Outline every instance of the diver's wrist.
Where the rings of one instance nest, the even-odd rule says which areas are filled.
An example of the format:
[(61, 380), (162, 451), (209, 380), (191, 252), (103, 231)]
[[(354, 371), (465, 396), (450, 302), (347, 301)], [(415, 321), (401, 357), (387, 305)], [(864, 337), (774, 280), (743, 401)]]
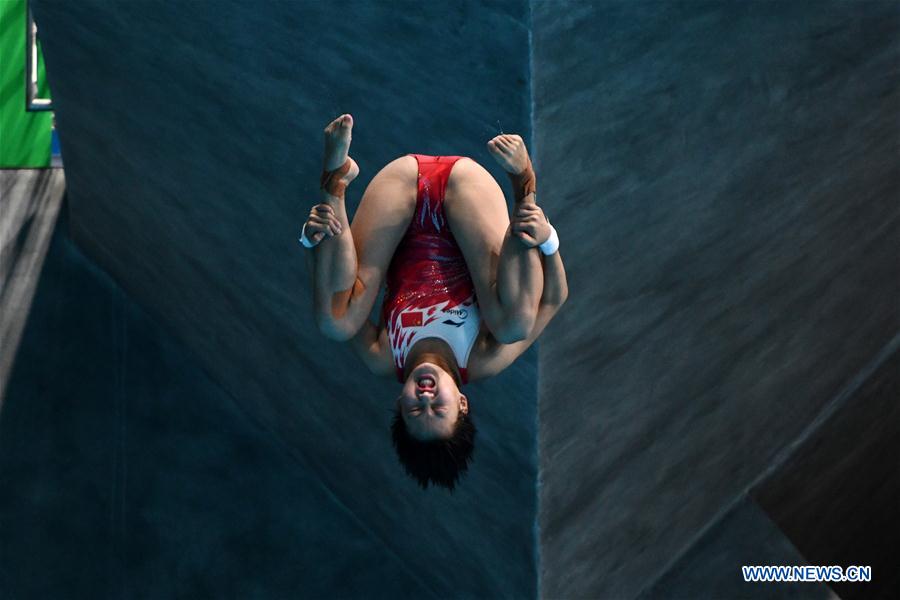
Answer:
[(554, 227), (550, 224), (550, 234), (549, 238), (538, 246), (542, 254), (548, 256), (557, 252), (559, 248), (559, 240), (558, 235)]

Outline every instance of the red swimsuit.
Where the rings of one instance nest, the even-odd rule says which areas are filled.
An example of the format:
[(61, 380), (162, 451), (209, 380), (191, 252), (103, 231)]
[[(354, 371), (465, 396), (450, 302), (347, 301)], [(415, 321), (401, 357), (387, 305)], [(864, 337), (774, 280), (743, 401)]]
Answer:
[(384, 298), (382, 313), (393, 353), (398, 380), (402, 383), (405, 360), (409, 350), (416, 341), (428, 337), (437, 337), (446, 340), (456, 356), (462, 382), (467, 383), (467, 359), (480, 329), (480, 314), (472, 280), (463, 256), (451, 232), (443, 209), (444, 193), (453, 163), (463, 157), (411, 154), (418, 162), (417, 196), (414, 216), (393, 257), (386, 276), (387, 289)]

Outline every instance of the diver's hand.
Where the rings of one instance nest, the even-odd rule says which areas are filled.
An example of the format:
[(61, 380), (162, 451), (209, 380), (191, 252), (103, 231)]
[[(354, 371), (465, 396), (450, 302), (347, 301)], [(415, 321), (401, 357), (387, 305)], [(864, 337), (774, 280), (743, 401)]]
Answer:
[(511, 223), (512, 229), (512, 234), (519, 238), (521, 242), (529, 248), (538, 246), (549, 238), (551, 233), (550, 224), (540, 207), (531, 203), (517, 203)]
[(327, 236), (330, 237), (341, 233), (342, 227), (336, 216), (332, 207), (327, 204), (324, 203), (313, 206), (304, 227), (305, 234), (308, 240), (316, 245)]

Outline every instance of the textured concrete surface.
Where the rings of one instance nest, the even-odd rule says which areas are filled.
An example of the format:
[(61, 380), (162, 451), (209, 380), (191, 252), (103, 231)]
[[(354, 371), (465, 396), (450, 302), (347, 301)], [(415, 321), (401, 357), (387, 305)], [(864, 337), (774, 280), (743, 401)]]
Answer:
[(745, 565), (806, 565), (810, 564), (797, 550), (781, 531), (753, 501), (745, 496), (712, 527), (651, 586), (639, 595), (640, 600), (677, 598), (770, 599), (830, 599), (837, 596), (823, 583), (744, 582), (741, 567)]
[[(899, 587), (895, 544), (900, 535), (900, 452), (896, 433), (900, 428), (900, 414), (896, 401), (900, 396), (900, 333), (838, 393), (797, 438), (786, 447), (738, 500), (714, 518), (683, 553), (669, 563), (664, 573), (639, 596), (643, 598), (741, 597), (835, 597), (848, 598), (893, 598)], [(820, 584), (746, 584), (739, 573), (742, 565), (867, 565), (873, 574), (870, 582), (831, 582)]]
[[(338, 8), (323, 2), (253, 3), (220, 0), (203, 2), (80, 3), (47, 0), (33, 2), (54, 96), (67, 177), (73, 237), (78, 245), (195, 355), (213, 380), (237, 400), (249, 419), (267, 428), (305, 470), (380, 540), (383, 548), (370, 559), (393, 555), (435, 595), (530, 597), (536, 595), (536, 353), (533, 349), (501, 377), (466, 389), (480, 433), (470, 473), (454, 497), (441, 490), (422, 491), (401, 471), (390, 443), (389, 422), (398, 384), (370, 377), (348, 347), (328, 341), (315, 330), (307, 272), (297, 235), (317, 192), (324, 124), (345, 110), (356, 118), (352, 152), (362, 173), (348, 192), (348, 207), (353, 211), (366, 184), (379, 168), (402, 153), (463, 154), (490, 166), (484, 143), (501, 128), (529, 136), (528, 5), (525, 1), (491, 3), (347, 3)], [(316, 569), (336, 568), (317, 561)]]
[[(439, 597), (425, 573), (410, 570), (408, 561), (387, 549), (382, 539), (264, 429), (256, 426), (236, 400), (202, 371), (196, 360), (73, 246), (60, 225), (50, 247), (0, 417), (0, 595), (4, 600), (130, 598), (210, 598)], [(367, 497), (377, 501), (380, 492), (372, 490)]]
[[(215, 577), (235, 568), (233, 584), (250, 581), (249, 597), (298, 586), (300, 575), (277, 571), (282, 512), (264, 504), (285, 477), (316, 490), (304, 506), (320, 528), (338, 522), (337, 545), (361, 538), (343, 563), (315, 525), (303, 531), (326, 556), (298, 557), (314, 591), (339, 580), (346, 595), (585, 598), (678, 597), (731, 593), (730, 565), (758, 551), (771, 560), (794, 560), (809, 543), (791, 502), (766, 503), (769, 519), (750, 503), (733, 504), (900, 329), (898, 260), (900, 6), (890, 1), (797, 3), (659, 2), (348, 3), (338, 19), (327, 3), (196, 2), (181, 4), (35, 1), (64, 150), (74, 240), (182, 349), (149, 351), (197, 361), (209, 380), (187, 372), (183, 397), (148, 387), (142, 409), (158, 415), (174, 397), (185, 420), (161, 419), (155, 434), (168, 440), (170, 426), (191, 432), (213, 402), (222, 411), (209, 429), (243, 432), (237, 455), (262, 453), (261, 431), (286, 458), (250, 459), (248, 472), (198, 482), (146, 483), (144, 496), (172, 489), (170, 526), (131, 520), (119, 487), (140, 459), (128, 452), (130, 424), (84, 424), (108, 459), (110, 430), (116, 458), (104, 482), (120, 500), (107, 514), (119, 533), (108, 555), (126, 563), (142, 537), (175, 530), (155, 545), (156, 564), (139, 572), (161, 582), (146, 593), (215, 594)], [(395, 386), (366, 376), (349, 350), (315, 333), (297, 230), (315, 196), (323, 124), (345, 110), (356, 116), (353, 152), (363, 172), (349, 193), (351, 210), (376, 169), (400, 153), (466, 154), (492, 168), (482, 144), (500, 128), (529, 135), (530, 89), (533, 93), (535, 162), (544, 207), (559, 232), (569, 278), (570, 300), (542, 337), (539, 364), (534, 349), (501, 377), (468, 390), (481, 434), (473, 470), (456, 496), (418, 490), (395, 465), (386, 429)], [(258, 519), (276, 519), (252, 545), (201, 558), (223, 547), (215, 532), (241, 511), (228, 504), (203, 521), (206, 490), (237, 494), (244, 485), (262, 490), (238, 501)], [(56, 501), (40, 516), (58, 525), (68, 487), (31, 483), (32, 497), (12, 496), (17, 518)], [(65, 482), (71, 445), (14, 473)], [(177, 466), (186, 476), (218, 474), (239, 460), (226, 451)], [(85, 402), (112, 402), (117, 415), (136, 412), (99, 372)], [(406, 567), (395, 589), (372, 584), (365, 569)], [(72, 420), (64, 410), (43, 408), (29, 427)], [(710, 588), (701, 588), (678, 564), (708, 569)], [(65, 341), (85, 371), (92, 351)], [(20, 398), (44, 389), (45, 379), (30, 377)], [(828, 517), (856, 505), (843, 501), (823, 504)], [(97, 342), (98, 362), (111, 363), (109, 344)], [(52, 586), (81, 576), (62, 567)], [(133, 374), (135, 387), (169, 385)], [(21, 459), (31, 442), (19, 441), (13, 454)], [(11, 575), (35, 567), (22, 557)], [(532, 524), (537, 509), (540, 567)], [(128, 569), (111, 570), (128, 587)], [(44, 536), (29, 552), (56, 542)], [(228, 561), (252, 554), (246, 566)]]
[(866, 565), (872, 567), (872, 581), (867, 583), (852, 582), (832, 584), (834, 589), (843, 599), (892, 598), (900, 591), (900, 560), (897, 546), (900, 539), (900, 391), (900, 351), (895, 350), (850, 398), (827, 419), (778, 470), (754, 489), (753, 496), (811, 563), (822, 565)]
[(628, 598), (650, 583), (694, 539), (701, 529), (760, 475), (778, 451), (795, 438), (837, 391), (900, 330), (898, 245), (900, 229), (900, 143), (898, 67), (900, 60), (900, 6), (895, 2), (744, 3), (740, 2), (535, 2), (533, 6), (534, 119), (541, 198), (560, 235), (569, 275), (570, 301), (542, 337), (540, 357), (541, 593), (548, 598)]

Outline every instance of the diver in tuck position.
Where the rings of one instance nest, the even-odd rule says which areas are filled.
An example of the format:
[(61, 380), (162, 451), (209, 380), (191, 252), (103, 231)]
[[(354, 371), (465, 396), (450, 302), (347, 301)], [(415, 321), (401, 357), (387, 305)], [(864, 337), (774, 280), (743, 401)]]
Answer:
[[(468, 398), (459, 390), (463, 384), (500, 373), (532, 344), (567, 299), (567, 284), (556, 233), (536, 203), (534, 170), (523, 140), (519, 135), (498, 135), (487, 143), (488, 150), (510, 177), (516, 202), (510, 222), (503, 191), (487, 170), (468, 157), (410, 154), (397, 158), (381, 169), (367, 186), (350, 225), (343, 194), (360, 170), (349, 154), (353, 118), (345, 113), (326, 126), (324, 166), (320, 186), (321, 202), (312, 208), (299, 240), (309, 249), (316, 322), (323, 335), (338, 341), (349, 341), (373, 374), (396, 377), (403, 385), (391, 427), (394, 445), (404, 469), (426, 489), (429, 481), (452, 489), (471, 459), (475, 430), (470, 417)], [(384, 280), (387, 284), (378, 327), (368, 319)]]

